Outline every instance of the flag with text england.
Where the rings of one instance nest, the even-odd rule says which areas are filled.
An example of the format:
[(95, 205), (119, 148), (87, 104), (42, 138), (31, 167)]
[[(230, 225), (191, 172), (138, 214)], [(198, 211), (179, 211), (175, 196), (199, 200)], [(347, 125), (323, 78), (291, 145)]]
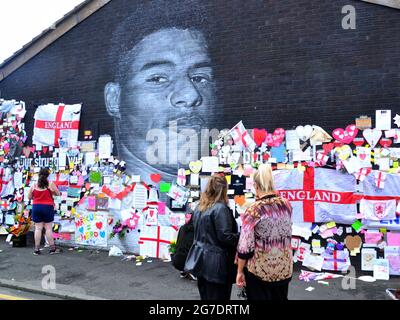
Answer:
[(357, 210), (356, 202), (357, 198), (354, 194), (356, 190), (356, 180), (354, 176), (342, 173), (335, 170), (322, 168), (306, 168), (306, 171), (292, 170), (280, 170), (274, 171), (274, 177), (275, 187), (283, 197), (289, 200), (293, 208), (293, 222), (325, 222), (334, 221), (338, 223), (349, 224), (353, 223), (356, 218)]

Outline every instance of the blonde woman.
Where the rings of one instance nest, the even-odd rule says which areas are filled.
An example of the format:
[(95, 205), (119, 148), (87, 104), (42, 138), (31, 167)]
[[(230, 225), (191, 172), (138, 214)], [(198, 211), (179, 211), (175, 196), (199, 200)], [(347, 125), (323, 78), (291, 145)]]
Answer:
[(293, 270), (293, 260), (291, 246), (292, 224), (291, 218), (292, 214), (292, 208), (288, 201), (279, 196), (274, 189), (272, 171), (270, 165), (262, 164), (253, 176), (257, 201), (249, 207), (242, 218), (242, 227), (237, 250), (238, 254), (238, 269), (236, 283), (239, 288), (245, 287), (248, 300), (287, 300), (289, 283), (291, 279)]
[(231, 295), (232, 285), (235, 281), (235, 268), (234, 261), (238, 239), (237, 225), (232, 213), (227, 205), (228, 204), (227, 191), (227, 182), (224, 176), (215, 175), (211, 177), (205, 191), (201, 194), (200, 202), (193, 214), (194, 234), (194, 241), (185, 263), (185, 271), (195, 275), (198, 280), (198, 289), (200, 294), (201, 300), (229, 300)]

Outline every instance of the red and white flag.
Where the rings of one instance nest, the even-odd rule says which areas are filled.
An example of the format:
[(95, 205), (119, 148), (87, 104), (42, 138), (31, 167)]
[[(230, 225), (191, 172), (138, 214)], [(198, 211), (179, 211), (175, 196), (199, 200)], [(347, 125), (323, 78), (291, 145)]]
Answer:
[(348, 224), (352, 224), (356, 218), (357, 211), (355, 191), (356, 191), (356, 180), (354, 176), (341, 173), (335, 170), (322, 168), (314, 168), (308, 167), (305, 171), (293, 170), (280, 170), (274, 171), (274, 177), (275, 187), (283, 197), (289, 200), (293, 208), (293, 222), (327, 222), (334, 221), (338, 223)]
[(34, 116), (35, 120), (33, 139), (33, 144), (58, 147), (60, 138), (67, 142), (67, 147), (75, 147), (78, 143), (78, 137), (81, 108), (81, 104), (69, 105), (60, 104), (60, 105), (48, 104), (39, 106), (36, 111)]
[(169, 226), (145, 226), (141, 231), (139, 241), (140, 251), (140, 255), (145, 256), (157, 258), (168, 259), (170, 258), (169, 247), (172, 241), (175, 241), (177, 236), (177, 230)]
[(14, 193), (14, 189), (13, 178), (12, 170), (8, 167), (6, 168), (2, 168), (1, 166), (0, 171), (0, 195), (1, 197), (5, 197)]
[(240, 145), (249, 150), (249, 151), (253, 151), (256, 147), (256, 143), (255, 142), (244, 126), (241, 120), (240, 122), (233, 127), (230, 131), (229, 133), (233, 139), (236, 145)]
[(389, 230), (400, 230), (400, 219), (398, 214), (396, 214), (395, 202), (400, 203), (400, 175), (396, 174), (385, 174), (384, 188), (380, 188), (376, 185), (378, 173), (374, 170), (374, 174), (367, 176), (363, 182), (363, 195), (361, 196), (365, 218), (362, 223), (369, 228), (385, 228)]
[(54, 173), (55, 174), (50, 174), (49, 179), (49, 181), (53, 182), (57, 187), (62, 186), (69, 186), (69, 176), (68, 174), (64, 174)]
[(356, 179), (362, 182), (372, 171), (372, 169), (370, 168), (361, 168), (363, 169), (359, 169), (356, 173), (353, 173)]

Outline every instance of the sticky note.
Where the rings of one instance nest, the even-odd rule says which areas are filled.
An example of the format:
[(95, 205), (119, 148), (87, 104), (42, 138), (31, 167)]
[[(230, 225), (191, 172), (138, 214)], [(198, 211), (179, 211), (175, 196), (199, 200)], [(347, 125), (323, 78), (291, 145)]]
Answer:
[(158, 202), (158, 214), (160, 215), (164, 215), (166, 211), (166, 204), (163, 202)]
[(303, 172), (304, 172), (306, 168), (304, 166), (300, 165), (297, 167), (298, 171)]
[(164, 182), (160, 184), (160, 192), (162, 193), (166, 193), (170, 191), (171, 185), (170, 183), (166, 183)]
[(388, 233), (387, 234), (387, 244), (390, 246), (400, 246), (400, 233), (398, 232), (390, 232)]
[(333, 228), (337, 225), (336, 224), (335, 222), (329, 222), (328, 224), (327, 222), (327, 227), (328, 229)]
[(321, 241), (316, 239), (313, 239), (312, 242), (312, 247), (320, 247), (321, 245)]
[(361, 230), (362, 226), (362, 225), (361, 221), (357, 220), (352, 224), (353, 229), (357, 232), (359, 232)]

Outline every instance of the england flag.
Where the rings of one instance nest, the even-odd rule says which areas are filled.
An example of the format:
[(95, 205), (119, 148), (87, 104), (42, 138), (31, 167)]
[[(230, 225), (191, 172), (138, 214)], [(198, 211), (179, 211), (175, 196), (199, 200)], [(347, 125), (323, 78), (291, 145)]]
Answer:
[(308, 167), (305, 171), (293, 170), (280, 170), (274, 171), (274, 176), (275, 188), (279, 191), (280, 195), (289, 200), (293, 208), (293, 222), (328, 222), (332, 221), (343, 224), (352, 224), (356, 218), (357, 210), (356, 202), (357, 198), (355, 194), (356, 190), (356, 180), (354, 176), (347, 174), (343, 174), (335, 170), (322, 168), (314, 168)]

